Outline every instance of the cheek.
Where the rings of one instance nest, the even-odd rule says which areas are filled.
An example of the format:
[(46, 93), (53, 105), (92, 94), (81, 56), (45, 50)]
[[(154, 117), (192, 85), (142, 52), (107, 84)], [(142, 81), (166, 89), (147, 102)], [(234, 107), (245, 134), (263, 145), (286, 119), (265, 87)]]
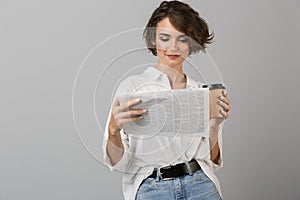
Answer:
[(161, 42), (160, 40), (156, 40), (156, 48), (159, 50), (167, 50), (167, 43), (165, 42)]
[(183, 44), (179, 46), (180, 51), (184, 53), (188, 53), (189, 51), (189, 45), (187, 44)]
[(166, 50), (161, 49), (157, 47), (157, 56), (161, 59), (165, 59), (165, 56)]
[(156, 40), (156, 46), (158, 57), (159, 57), (163, 58), (166, 51), (167, 51), (167, 47), (166, 43), (164, 43), (158, 40)]

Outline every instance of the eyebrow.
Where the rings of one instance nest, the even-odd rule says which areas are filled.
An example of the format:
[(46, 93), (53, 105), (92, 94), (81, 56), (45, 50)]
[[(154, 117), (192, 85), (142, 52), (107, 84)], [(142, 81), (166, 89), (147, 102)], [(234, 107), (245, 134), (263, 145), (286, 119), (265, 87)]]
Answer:
[[(158, 35), (169, 36), (171, 35), (165, 33), (161, 33)], [(188, 35), (184, 34), (182, 35), (177, 36), (179, 37), (186, 37)]]

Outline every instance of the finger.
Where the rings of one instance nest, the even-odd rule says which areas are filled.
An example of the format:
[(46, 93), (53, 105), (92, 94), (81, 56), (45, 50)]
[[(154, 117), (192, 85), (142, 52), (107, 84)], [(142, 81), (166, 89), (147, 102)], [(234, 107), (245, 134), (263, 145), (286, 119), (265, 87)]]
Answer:
[(126, 102), (120, 106), (121, 111), (122, 110), (125, 110), (134, 105), (140, 103), (141, 99), (139, 98), (134, 98), (136, 99), (131, 99), (131, 100)]
[(229, 105), (230, 103), (229, 99), (227, 98), (229, 97), (221, 96), (220, 95), (220, 100), (224, 101), (225, 103)]
[(225, 110), (221, 110), (219, 111), (224, 118), (227, 119), (229, 116), (228, 112), (223, 111)]
[(219, 103), (219, 104), (223, 109), (223, 110), (227, 112), (230, 111), (230, 105), (229, 105), (222, 101), (217, 102)]
[(129, 107), (140, 102), (140, 101), (139, 97), (138, 99), (133, 99), (129, 101), (125, 102), (121, 104), (119, 104), (119, 106), (114, 107), (114, 113), (116, 114), (122, 112), (126, 110), (128, 110)]
[(130, 118), (142, 115), (148, 111), (145, 109), (139, 109), (137, 110), (131, 110), (124, 112), (119, 113), (119, 117), (122, 118)]
[(124, 118), (120, 120), (120, 124), (124, 125), (124, 124), (135, 121), (139, 120), (143, 118), (143, 116), (135, 116), (137, 117), (128, 118)]
[(224, 90), (222, 91), (223, 95), (223, 96), (228, 97), (228, 94), (226, 90)]

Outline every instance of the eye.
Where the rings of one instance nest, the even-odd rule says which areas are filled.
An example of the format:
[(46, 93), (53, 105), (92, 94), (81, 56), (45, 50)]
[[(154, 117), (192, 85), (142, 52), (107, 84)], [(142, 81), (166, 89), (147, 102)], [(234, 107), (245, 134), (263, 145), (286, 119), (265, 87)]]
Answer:
[(169, 39), (167, 38), (160, 38), (161, 41), (167, 42)]
[(183, 43), (188, 43), (188, 39), (186, 38), (184, 39), (180, 39), (179, 41)]

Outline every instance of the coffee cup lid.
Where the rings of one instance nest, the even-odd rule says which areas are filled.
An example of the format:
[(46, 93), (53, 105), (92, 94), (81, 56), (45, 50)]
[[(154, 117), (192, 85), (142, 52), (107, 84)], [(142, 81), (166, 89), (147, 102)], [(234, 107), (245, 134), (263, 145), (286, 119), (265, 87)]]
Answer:
[(218, 89), (226, 89), (226, 87), (222, 84), (204, 84), (203, 83), (202, 88), (209, 88), (209, 90)]

